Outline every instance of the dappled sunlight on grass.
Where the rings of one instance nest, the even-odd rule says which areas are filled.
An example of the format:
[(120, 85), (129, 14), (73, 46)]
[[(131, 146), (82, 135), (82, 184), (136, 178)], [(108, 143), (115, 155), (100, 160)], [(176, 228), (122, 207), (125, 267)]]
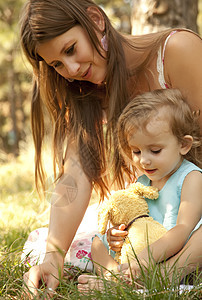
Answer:
[(36, 196), (36, 195), (26, 192), (19, 192), (21, 193), (17, 193), (14, 195), (8, 195), (3, 197), (3, 201), (0, 202), (0, 224), (3, 223), (10, 226), (15, 227), (16, 224), (25, 223), (26, 223), (26, 220), (30, 220), (30, 218), (36, 219), (40, 218), (40, 215), (43, 214), (44, 210), (46, 210), (49, 205), (49, 204), (45, 202), (41, 202)]
[(20, 193), (14, 196), (8, 196), (4, 201), (0, 203), (0, 246), (8, 248), (14, 243), (13, 247), (22, 246), (27, 238), (29, 233), (33, 230), (39, 227), (47, 226), (49, 218), (49, 205), (45, 203), (40, 203), (38, 199), (32, 196), (27, 193)]
[(23, 245), (30, 231), (39, 227), (46, 226), (48, 225), (49, 217), (49, 203), (46, 201), (40, 200), (36, 192), (34, 184), (34, 150), (32, 144), (22, 146), (21, 154), (17, 159), (13, 159), (9, 162), (2, 164), (0, 168), (0, 245), (2, 247), (9, 247), (16, 241), (14, 246)]

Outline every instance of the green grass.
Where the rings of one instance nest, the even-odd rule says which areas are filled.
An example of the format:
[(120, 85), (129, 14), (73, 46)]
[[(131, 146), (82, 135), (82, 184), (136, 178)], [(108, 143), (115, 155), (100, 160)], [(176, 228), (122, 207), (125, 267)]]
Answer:
[[(27, 299), (22, 297), (23, 289), (23, 275), (28, 269), (21, 261), (21, 254), (23, 246), (30, 232), (39, 227), (47, 226), (49, 214), (49, 204), (46, 202), (41, 202), (38, 198), (33, 185), (34, 180), (33, 169), (33, 151), (24, 151), (20, 157), (16, 160), (2, 164), (0, 168), (0, 269), (0, 299)], [(143, 295), (135, 289), (135, 283), (131, 285), (126, 284), (122, 279), (116, 276), (116, 280), (111, 284), (103, 279), (105, 289), (101, 292), (97, 291), (92, 291), (86, 295), (79, 294), (77, 287), (77, 276), (83, 272), (77, 268), (73, 268), (74, 272), (60, 280), (59, 286), (53, 299), (172, 299), (201, 299), (202, 289), (199, 285), (201, 281), (200, 274), (196, 274), (194, 281), (194, 288), (192, 291), (179, 294), (179, 275), (173, 269), (173, 277), (170, 282), (167, 276), (163, 276), (157, 264), (151, 264), (146, 273), (142, 271), (142, 276), (146, 289)], [(45, 289), (43, 286), (40, 291), (40, 299), (47, 299)], [(96, 202), (94, 199), (91, 203)]]

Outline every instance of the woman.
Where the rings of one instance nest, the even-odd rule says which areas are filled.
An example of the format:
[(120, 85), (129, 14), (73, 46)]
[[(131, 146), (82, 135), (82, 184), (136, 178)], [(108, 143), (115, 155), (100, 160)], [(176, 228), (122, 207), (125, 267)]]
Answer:
[[(64, 255), (70, 246), (79, 225), (85, 213), (93, 188), (99, 191), (102, 200), (114, 183), (119, 188), (123, 187), (126, 179), (131, 181), (131, 174), (120, 157), (117, 149), (117, 137), (113, 134), (117, 120), (121, 112), (131, 98), (138, 94), (160, 88), (178, 88), (194, 111), (202, 110), (202, 87), (201, 83), (202, 69), (202, 60), (201, 56), (202, 46), (201, 39), (194, 33), (184, 30), (169, 30), (144, 36), (123, 36), (114, 29), (104, 12), (92, 0), (29, 0), (23, 11), (21, 23), (21, 41), (24, 52), (32, 66), (34, 74), (32, 104), (32, 127), (36, 153), (36, 185), (39, 191), (40, 185), (45, 189), (45, 177), (43, 169), (41, 156), (43, 140), (45, 132), (43, 105), (47, 108), (53, 123), (53, 140), (54, 168), (58, 167), (58, 180), (55, 191), (54, 204), (51, 208), (51, 213), (47, 246), (47, 251), (43, 264), (33, 267), (25, 276), (25, 282), (35, 294), (41, 278), (46, 282), (47, 288), (56, 289), (58, 282), (58, 268), (63, 269)], [(71, 186), (78, 191), (71, 196), (64, 191), (66, 186)], [(199, 123), (202, 129), (202, 117)], [(194, 235), (201, 236), (199, 231)], [(110, 176), (107, 170), (111, 169)], [(107, 131), (103, 130), (107, 125)]]

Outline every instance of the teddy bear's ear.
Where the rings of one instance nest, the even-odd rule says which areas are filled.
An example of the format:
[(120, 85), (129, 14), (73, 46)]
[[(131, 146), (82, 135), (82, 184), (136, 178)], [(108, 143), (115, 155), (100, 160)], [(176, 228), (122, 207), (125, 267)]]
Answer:
[(108, 204), (107, 206), (105, 202), (104, 202), (101, 207), (98, 214), (98, 229), (101, 234), (105, 234), (106, 230), (107, 230), (107, 226), (109, 218), (109, 210), (110, 208)]
[(149, 199), (157, 199), (159, 195), (158, 190), (157, 188), (150, 186), (146, 186), (138, 182), (133, 184), (130, 187), (130, 189), (132, 189), (134, 193), (137, 193)]

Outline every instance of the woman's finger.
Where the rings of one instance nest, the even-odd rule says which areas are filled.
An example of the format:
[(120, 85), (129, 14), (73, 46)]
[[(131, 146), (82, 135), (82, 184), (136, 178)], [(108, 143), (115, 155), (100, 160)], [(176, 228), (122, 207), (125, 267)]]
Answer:
[(59, 281), (57, 278), (57, 276), (49, 275), (47, 278), (47, 286), (46, 290), (50, 298), (56, 295), (57, 294), (56, 291), (55, 291), (58, 285)]
[(51, 299), (54, 295), (55, 296), (56, 293), (54, 289), (50, 287), (47, 287), (46, 290), (46, 295), (47, 299)]
[(28, 296), (29, 294), (29, 299), (32, 299), (32, 295), (37, 295), (38, 291), (39, 283), (41, 279), (41, 276), (40, 271), (38, 266), (34, 266), (36, 267), (32, 267), (29, 271), (24, 274), (23, 278), (24, 282), (25, 292)]

